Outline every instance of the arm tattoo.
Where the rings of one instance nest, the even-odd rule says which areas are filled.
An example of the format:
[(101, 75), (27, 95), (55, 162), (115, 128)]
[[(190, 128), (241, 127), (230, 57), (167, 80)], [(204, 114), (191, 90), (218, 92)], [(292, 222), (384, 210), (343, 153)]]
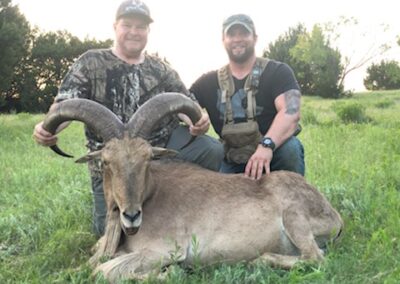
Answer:
[(289, 90), (284, 93), (284, 96), (286, 104), (286, 113), (289, 114), (294, 114), (298, 112), (300, 108), (300, 99), (301, 95), (300, 91), (293, 89)]

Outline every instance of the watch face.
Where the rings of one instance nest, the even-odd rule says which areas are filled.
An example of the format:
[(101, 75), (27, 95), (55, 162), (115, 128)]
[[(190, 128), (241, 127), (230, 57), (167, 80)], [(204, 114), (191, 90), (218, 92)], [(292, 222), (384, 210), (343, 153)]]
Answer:
[(263, 145), (267, 147), (270, 146), (272, 141), (270, 141), (272, 140), (268, 138), (264, 138), (263, 141)]
[(263, 138), (263, 139), (261, 143), (263, 147), (270, 148), (273, 150), (275, 149), (275, 145), (273, 141), (271, 141), (273, 140), (267, 137)]

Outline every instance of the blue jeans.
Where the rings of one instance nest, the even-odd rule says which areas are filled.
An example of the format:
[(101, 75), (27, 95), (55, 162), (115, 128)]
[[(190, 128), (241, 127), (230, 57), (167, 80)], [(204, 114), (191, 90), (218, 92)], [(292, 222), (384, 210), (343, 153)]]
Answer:
[(179, 152), (176, 158), (180, 159), (197, 164), (205, 168), (215, 171), (219, 171), (224, 155), (224, 151), (222, 143), (216, 139), (207, 135), (197, 136), (195, 140), (189, 145), (188, 145), (183, 149), (181, 149), (191, 138), (188, 127), (185, 125), (180, 125), (173, 131), (167, 143), (166, 148), (175, 150)]
[[(287, 141), (274, 151), (272, 160), (270, 166), (271, 171), (281, 170), (285, 170), (295, 172), (301, 174), (303, 177), (305, 173), (304, 150), (303, 146), (298, 138), (293, 136), (287, 140)], [(227, 173), (244, 173), (246, 164), (238, 164), (229, 162), (224, 159), (220, 168), (220, 172)]]

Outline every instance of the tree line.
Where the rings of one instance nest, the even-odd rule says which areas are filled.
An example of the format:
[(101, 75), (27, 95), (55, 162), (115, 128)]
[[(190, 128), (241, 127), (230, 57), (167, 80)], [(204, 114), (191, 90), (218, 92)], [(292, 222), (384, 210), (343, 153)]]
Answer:
[[(274, 42), (268, 45), (264, 52), (265, 57), (276, 59), (289, 64), (294, 70), (302, 91), (303, 95), (317, 96), (329, 98), (338, 98), (344, 96), (349, 95), (350, 91), (344, 90), (344, 79), (351, 72), (361, 67), (376, 57), (383, 54), (391, 48), (388, 44), (383, 44), (371, 52), (365, 54), (355, 63), (351, 63), (352, 58), (342, 55), (338, 49), (332, 47), (332, 40), (334, 31), (339, 28), (339, 25), (348, 25), (349, 18), (342, 21), (331, 27), (315, 24), (311, 32), (308, 32), (302, 23), (293, 28), (289, 28), (288, 32), (281, 36)], [(400, 67), (399, 62), (382, 60), (379, 64), (372, 63), (367, 69), (367, 75), (364, 79), (364, 85), (367, 90), (385, 90), (400, 89)], [(400, 36), (397, 43), (400, 46)]]
[(111, 39), (103, 41), (87, 38), (82, 40), (65, 31), (60, 31), (43, 33), (36, 28), (31, 28), (29, 23), (19, 10), (18, 6), (11, 5), (11, 0), (0, 0), (0, 112), (26, 112), (35, 113), (46, 112), (53, 101), (62, 79), (75, 59), (89, 49), (110, 47), (113, 43)]
[[(101, 41), (87, 38), (82, 40), (66, 31), (42, 32), (37, 28), (32, 28), (17, 6), (11, 4), (11, 0), (0, 0), (0, 112), (24, 112), (37, 113), (46, 112), (57, 93), (59, 84), (70, 66), (79, 55), (92, 48), (109, 48), (113, 43), (111, 39)], [(338, 98), (349, 93), (344, 90), (343, 82), (348, 73), (370, 61), (374, 56), (365, 57), (367, 58), (351, 67), (349, 58), (343, 56), (337, 48), (332, 47), (332, 35), (338, 25), (329, 27), (316, 24), (309, 33), (302, 24), (298, 24), (265, 48), (262, 56), (288, 63), (293, 68), (304, 95)], [(400, 89), (400, 64), (395, 61), (382, 61), (368, 67), (364, 85), (368, 90), (395, 89)], [(382, 53), (389, 49), (384, 44), (378, 51)], [(347, 20), (339, 24), (348, 24)]]

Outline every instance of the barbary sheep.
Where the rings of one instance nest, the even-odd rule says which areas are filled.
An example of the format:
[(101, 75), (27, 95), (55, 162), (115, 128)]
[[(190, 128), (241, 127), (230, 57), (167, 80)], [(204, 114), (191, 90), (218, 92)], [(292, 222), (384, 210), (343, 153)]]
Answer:
[[(105, 143), (104, 149), (89, 154), (79, 160), (83, 162), (100, 156), (104, 166), (103, 171), (104, 191), (108, 209), (106, 233), (98, 242), (97, 250), (90, 262), (95, 268), (95, 273), (102, 272), (109, 281), (114, 282), (120, 279), (141, 278), (173, 263), (180, 263), (190, 266), (195, 260), (202, 264), (233, 263), (245, 260), (250, 261), (258, 259), (276, 267), (291, 268), (298, 260), (323, 261), (322, 248), (339, 236), (344, 224), (339, 214), (318, 190), (306, 182), (303, 177), (295, 173), (276, 170), (256, 181), (239, 174), (224, 174), (210, 171), (188, 163), (160, 158), (172, 154), (170, 150), (153, 147), (145, 140), (161, 117), (175, 113), (185, 113), (196, 123), (202, 113), (197, 104), (181, 94), (173, 93), (163, 93), (144, 103), (125, 126), (109, 109), (92, 101), (81, 99), (73, 99), (61, 102), (45, 117), (44, 128), (53, 133), (62, 122), (70, 120), (80, 120), (96, 131)], [(111, 258), (103, 264), (100, 260), (105, 256)]]

